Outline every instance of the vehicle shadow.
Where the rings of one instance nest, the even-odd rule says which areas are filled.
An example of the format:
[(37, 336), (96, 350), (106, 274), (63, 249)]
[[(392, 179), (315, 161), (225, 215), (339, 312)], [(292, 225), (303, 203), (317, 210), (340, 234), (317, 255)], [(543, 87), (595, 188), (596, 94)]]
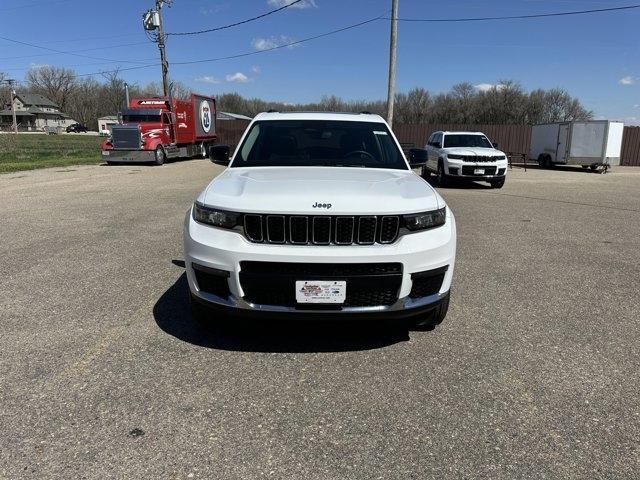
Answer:
[(186, 274), (182, 273), (175, 283), (166, 290), (157, 301), (153, 309), (154, 318), (158, 326), (166, 333), (191, 344), (203, 347), (230, 351), (253, 352), (303, 353), (357, 351), (381, 348), (397, 343), (409, 340), (409, 330), (406, 323), (371, 322), (338, 320), (330, 321), (307, 320), (303, 318), (296, 320), (250, 320), (224, 317), (212, 318), (211, 325), (202, 326), (192, 318), (189, 303)]

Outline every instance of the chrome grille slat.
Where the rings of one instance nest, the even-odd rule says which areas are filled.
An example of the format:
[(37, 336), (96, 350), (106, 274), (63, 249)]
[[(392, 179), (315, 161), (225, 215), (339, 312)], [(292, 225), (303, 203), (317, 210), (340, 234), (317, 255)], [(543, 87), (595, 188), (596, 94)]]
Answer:
[(355, 216), (307, 215), (243, 214), (243, 225), (244, 235), (249, 241), (256, 243), (327, 246), (390, 244), (395, 242), (400, 232), (400, 216), (396, 215), (377, 216), (371, 215)]

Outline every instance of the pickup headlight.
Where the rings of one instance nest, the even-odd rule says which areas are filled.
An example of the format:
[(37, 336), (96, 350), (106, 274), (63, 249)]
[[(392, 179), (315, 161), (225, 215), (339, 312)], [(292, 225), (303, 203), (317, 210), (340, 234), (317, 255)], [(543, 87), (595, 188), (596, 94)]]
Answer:
[(447, 154), (447, 158), (449, 159), (460, 160), (464, 160), (465, 157), (462, 155), (451, 154)]
[(193, 217), (195, 221), (217, 227), (221, 228), (232, 229), (238, 225), (240, 214), (208, 207), (195, 202), (193, 208)]
[(427, 212), (408, 215), (404, 215), (404, 221), (406, 228), (412, 231), (423, 230), (437, 227), (445, 224), (446, 216), (446, 207), (436, 210)]

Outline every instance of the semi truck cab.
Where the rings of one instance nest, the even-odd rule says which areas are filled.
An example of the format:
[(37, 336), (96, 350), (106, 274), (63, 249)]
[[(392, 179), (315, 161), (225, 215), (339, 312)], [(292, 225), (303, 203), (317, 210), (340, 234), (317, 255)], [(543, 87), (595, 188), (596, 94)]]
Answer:
[(217, 140), (215, 125), (216, 113), (215, 102), (213, 98), (192, 94), (191, 100), (179, 100), (164, 98), (132, 98), (128, 107), (119, 114), (120, 123), (113, 126), (112, 134), (102, 145), (102, 158), (109, 164), (132, 162), (150, 162), (160, 166), (169, 158), (185, 158), (197, 156), (204, 158), (208, 157), (208, 147)]

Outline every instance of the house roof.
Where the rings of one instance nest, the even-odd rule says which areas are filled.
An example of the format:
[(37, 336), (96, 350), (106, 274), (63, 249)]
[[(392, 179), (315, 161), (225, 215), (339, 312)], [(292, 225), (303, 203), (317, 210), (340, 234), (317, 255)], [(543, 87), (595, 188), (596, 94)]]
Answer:
[(118, 117), (116, 116), (104, 116), (97, 119), (100, 120), (110, 120), (117, 121), (118, 119)]
[(59, 108), (59, 106), (45, 96), (39, 94), (27, 93), (17, 93), (16, 96), (26, 105), (31, 105), (51, 107)]
[[(11, 110), (9, 109), (3, 109), (5, 110), (0, 110), (0, 116), (12, 116), (13, 114)], [(32, 114), (27, 112), (28, 111), (16, 111), (16, 116), (33, 116)]]

